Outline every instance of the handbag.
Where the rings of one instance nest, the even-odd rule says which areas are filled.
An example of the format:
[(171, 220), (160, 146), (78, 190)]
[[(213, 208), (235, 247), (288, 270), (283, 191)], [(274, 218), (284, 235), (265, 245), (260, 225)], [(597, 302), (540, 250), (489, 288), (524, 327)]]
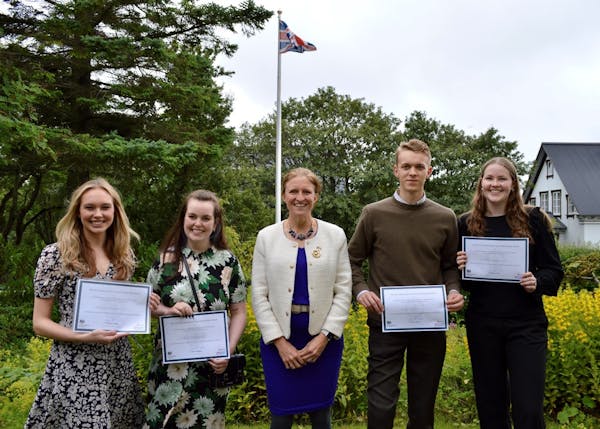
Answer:
[[(240, 353), (235, 354), (231, 355), (225, 371), (220, 374), (215, 373), (214, 371), (210, 372), (208, 378), (209, 386), (213, 388), (222, 388), (229, 387), (243, 383), (245, 379), (244, 369), (246, 364), (246, 356)], [(187, 260), (186, 256), (182, 254), (183, 261), (188, 277), (189, 282), (192, 290), (197, 310), (201, 312), (201, 307)]]
[(209, 386), (215, 388), (223, 388), (241, 384), (245, 381), (245, 376), (244, 370), (246, 363), (246, 359), (244, 354), (238, 353), (230, 356), (228, 365), (223, 373), (219, 374), (212, 372), (209, 375)]

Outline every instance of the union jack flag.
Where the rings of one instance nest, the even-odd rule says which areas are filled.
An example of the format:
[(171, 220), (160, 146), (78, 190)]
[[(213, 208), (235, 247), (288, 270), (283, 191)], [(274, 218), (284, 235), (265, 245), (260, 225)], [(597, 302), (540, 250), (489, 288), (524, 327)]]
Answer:
[(279, 21), (279, 52), (283, 53), (291, 51), (301, 53), (305, 51), (314, 51), (317, 49), (316, 46), (310, 43), (306, 42), (298, 36), (292, 32), (284, 21)]

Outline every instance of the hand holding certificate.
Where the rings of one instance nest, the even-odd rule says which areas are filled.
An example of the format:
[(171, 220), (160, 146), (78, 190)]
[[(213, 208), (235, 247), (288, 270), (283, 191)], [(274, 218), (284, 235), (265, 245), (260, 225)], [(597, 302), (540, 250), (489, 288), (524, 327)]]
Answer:
[(518, 283), (524, 273), (529, 271), (528, 265), (529, 259), (529, 242), (528, 238), (473, 237), (465, 236), (463, 239), (463, 249), (467, 255), (467, 262), (462, 274), (463, 280), (484, 280), (498, 282), (513, 282)]
[(79, 279), (76, 288), (76, 294), (74, 306), (73, 331), (78, 332), (89, 332), (99, 329), (135, 334), (145, 334), (150, 333), (150, 316), (149, 303), (151, 292), (150, 284), (118, 281), (112, 281), (92, 279)]
[(384, 309), (382, 316), (382, 332), (390, 332), (433, 331), (444, 331), (448, 329), (448, 315), (446, 307), (446, 294), (444, 285), (417, 285), (415, 286), (389, 286), (380, 288), (380, 294)]
[(167, 316), (160, 317), (160, 327), (162, 340), (163, 364), (199, 361), (203, 361), (213, 358), (230, 359), (227, 314), (226, 310), (194, 313), (192, 317)]

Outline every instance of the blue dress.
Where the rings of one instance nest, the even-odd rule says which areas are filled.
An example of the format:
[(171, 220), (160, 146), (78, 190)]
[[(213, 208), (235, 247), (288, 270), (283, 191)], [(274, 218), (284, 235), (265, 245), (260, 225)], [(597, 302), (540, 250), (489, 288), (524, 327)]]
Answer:
[[(286, 369), (274, 344), (266, 345), (261, 338), (260, 346), (270, 411), (276, 415), (288, 415), (314, 411), (331, 406), (334, 400), (344, 345), (343, 338), (329, 342), (321, 355), (315, 363), (310, 363), (299, 369)], [(309, 305), (307, 266), (305, 248), (299, 248), (297, 257), (293, 298), (293, 304)], [(300, 313), (291, 315), (291, 335), (289, 340), (299, 351), (314, 337), (308, 333), (309, 313)]]

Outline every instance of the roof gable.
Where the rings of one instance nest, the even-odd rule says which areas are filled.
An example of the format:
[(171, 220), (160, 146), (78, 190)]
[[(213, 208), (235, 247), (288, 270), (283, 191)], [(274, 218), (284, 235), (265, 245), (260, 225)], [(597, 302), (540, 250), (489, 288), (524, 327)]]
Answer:
[(525, 202), (529, 199), (534, 186), (545, 163), (546, 157), (551, 160), (555, 170), (560, 177), (570, 197), (577, 208), (578, 213), (582, 215), (600, 215), (600, 143), (542, 143), (533, 171), (524, 194)]

